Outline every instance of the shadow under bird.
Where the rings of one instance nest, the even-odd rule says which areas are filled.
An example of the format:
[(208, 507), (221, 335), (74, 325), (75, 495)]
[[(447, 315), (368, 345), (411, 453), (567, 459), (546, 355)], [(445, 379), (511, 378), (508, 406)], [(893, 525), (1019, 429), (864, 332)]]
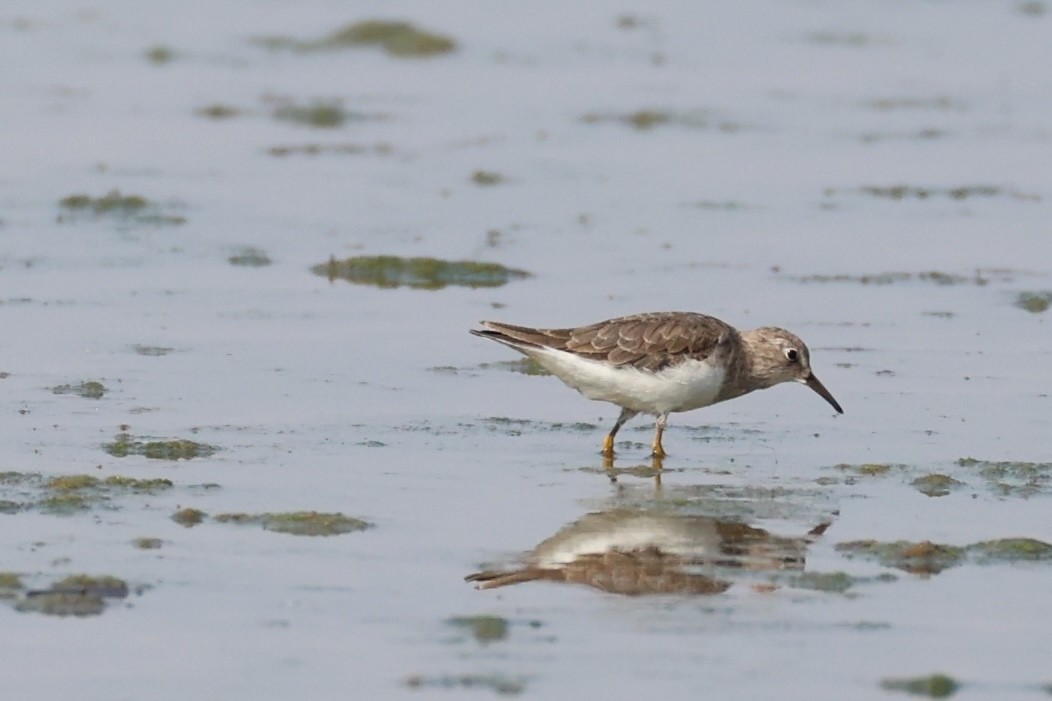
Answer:
[(483, 330), (471, 329), (472, 334), (501, 343), (522, 353), (587, 398), (617, 404), (622, 410), (611, 431), (605, 436), (602, 453), (612, 458), (616, 433), (630, 419), (641, 413), (657, 416), (652, 451), (653, 457), (665, 457), (662, 438), (669, 414), (697, 409), (792, 380), (807, 385), (841, 414), (844, 410), (811, 370), (809, 349), (799, 337), (779, 327), (763, 327), (742, 332), (715, 317), (689, 312), (659, 312), (620, 317), (577, 328), (539, 329), (483, 320)]

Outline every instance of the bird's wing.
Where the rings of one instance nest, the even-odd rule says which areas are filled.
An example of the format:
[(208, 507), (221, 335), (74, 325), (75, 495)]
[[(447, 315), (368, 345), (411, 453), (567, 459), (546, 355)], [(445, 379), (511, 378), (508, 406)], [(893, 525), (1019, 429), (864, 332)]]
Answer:
[(582, 357), (615, 365), (655, 371), (687, 359), (704, 360), (713, 352), (721, 336), (734, 333), (733, 328), (718, 319), (701, 314), (668, 312), (641, 314), (613, 319), (578, 328), (550, 329), (535, 329), (492, 322), (482, 322), (492, 332), (496, 332), (494, 339), (514, 345), (545, 347), (570, 352)]

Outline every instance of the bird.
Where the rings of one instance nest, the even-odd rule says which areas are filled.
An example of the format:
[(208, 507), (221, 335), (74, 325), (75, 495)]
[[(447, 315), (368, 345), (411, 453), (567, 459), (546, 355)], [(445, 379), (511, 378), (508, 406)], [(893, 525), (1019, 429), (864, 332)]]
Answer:
[(619, 507), (587, 514), (543, 541), (523, 556), (517, 568), (483, 570), (464, 577), (479, 589), (491, 589), (530, 581), (548, 581), (585, 584), (608, 592), (629, 595), (658, 594), (718, 594), (727, 590), (733, 582), (713, 576), (717, 567), (722, 575), (733, 569), (771, 572), (804, 570), (807, 547), (816, 535), (817, 528), (803, 538), (783, 538), (747, 524), (666, 510)]
[(525, 355), (554, 376), (589, 399), (608, 402), (621, 407), (620, 414), (603, 442), (602, 455), (613, 458), (615, 437), (624, 424), (640, 413), (656, 416), (652, 456), (658, 459), (668, 456), (661, 441), (671, 412), (687, 412), (790, 381), (806, 384), (842, 415), (843, 409), (812, 371), (809, 348), (798, 336), (780, 327), (762, 327), (742, 332), (714, 317), (694, 312), (652, 312), (619, 317), (575, 328), (533, 328), (492, 321), (481, 321), (482, 329), (470, 329), (471, 334), (503, 344)]

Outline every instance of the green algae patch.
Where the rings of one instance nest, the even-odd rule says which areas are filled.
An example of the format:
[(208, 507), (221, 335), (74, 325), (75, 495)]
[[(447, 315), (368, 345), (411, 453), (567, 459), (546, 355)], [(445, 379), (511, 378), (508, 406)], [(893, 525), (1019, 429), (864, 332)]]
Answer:
[(912, 486), (922, 493), (930, 497), (939, 497), (948, 495), (951, 491), (964, 486), (964, 483), (944, 474), (932, 473), (915, 479), (911, 483)]
[(1036, 314), (1046, 312), (1052, 304), (1052, 292), (1021, 292), (1018, 296), (1015, 302), (1015, 306), (1028, 312)]
[(152, 550), (159, 549), (163, 546), (163, 542), (160, 538), (150, 537), (140, 537), (131, 542), (135, 548), (143, 550)]
[(610, 123), (626, 125), (640, 132), (649, 131), (657, 127), (673, 125), (692, 128), (712, 128), (724, 132), (736, 132), (743, 128), (742, 124), (702, 111), (695, 111), (683, 113), (677, 113), (665, 110), (643, 109), (632, 112), (624, 113), (587, 113), (579, 119), (583, 124), (597, 124)]
[(99, 197), (94, 197), (84, 194), (69, 195), (58, 202), (62, 208), (76, 212), (89, 212), (97, 215), (114, 214), (125, 216), (135, 215), (148, 207), (149, 203), (147, 199), (138, 195), (123, 195), (117, 189)]
[(202, 523), (207, 514), (200, 510), (192, 508), (182, 508), (177, 511), (171, 516), (171, 520), (185, 527), (189, 528), (198, 525)]
[(122, 598), (128, 595), (128, 587), (125, 581), (119, 578), (107, 575), (100, 576), (82, 575), (68, 576), (52, 584), (50, 591), (69, 591), (81, 593), (92, 592), (107, 597)]
[(940, 200), (963, 201), (978, 199), (1006, 198), (1019, 201), (1040, 202), (1040, 195), (1022, 192), (996, 185), (966, 185), (946, 188), (919, 186), (903, 184), (893, 185), (868, 185), (857, 188), (841, 190), (834, 188), (827, 188), (824, 194), (829, 197), (845, 192), (894, 201), (902, 201), (913, 200), (917, 201)]
[(138, 355), (150, 357), (160, 357), (174, 352), (175, 348), (148, 345), (142, 344), (137, 344), (132, 346), (132, 350)]
[(0, 485), (20, 485), (29, 484), (37, 482), (41, 479), (41, 474), (32, 472), (5, 471), (0, 473)]
[(151, 492), (172, 488), (173, 484), (170, 480), (161, 478), (149, 479), (141, 479), (115, 475), (100, 479), (91, 475), (70, 475), (52, 477), (45, 484), (43, 488), (56, 491), (78, 491), (92, 489), (124, 490), (138, 492)]
[(198, 457), (205, 457), (214, 453), (214, 448), (194, 441), (183, 439), (162, 441), (150, 441), (142, 444), (141, 455), (151, 459), (174, 460), (192, 459)]
[(647, 130), (673, 121), (673, 114), (666, 112), (651, 110), (640, 110), (635, 112), (621, 116), (619, 120), (630, 125), (637, 130)]
[(504, 176), (497, 172), (484, 170), (477, 170), (472, 173), (471, 180), (474, 184), (484, 187), (497, 185), (505, 182)]
[(787, 276), (792, 280), (802, 283), (850, 283), (881, 286), (899, 283), (920, 282), (929, 283), (943, 286), (962, 285), (972, 285), (985, 286), (990, 280), (979, 271), (972, 275), (966, 275), (936, 271), (907, 272), (901, 271), (884, 272), (857, 275), (851, 274), (819, 274), (792, 276)]
[(45, 488), (58, 491), (76, 491), (96, 487), (102, 482), (98, 478), (88, 475), (71, 475), (69, 476), (59, 476), (51, 478), (45, 483)]
[(448, 619), (445, 623), (458, 629), (468, 631), (477, 642), (484, 644), (504, 640), (508, 634), (509, 624), (508, 620), (500, 616), (486, 615), (476, 615), (472, 616), (458, 616)]
[(103, 445), (104, 450), (112, 456), (120, 458), (132, 455), (142, 456), (151, 459), (177, 461), (211, 456), (217, 451), (217, 447), (185, 439), (160, 440), (146, 441), (136, 439), (128, 433), (121, 433), (116, 435), (114, 441)]
[(115, 489), (120, 489), (140, 493), (152, 493), (172, 488), (174, 486), (172, 481), (167, 479), (161, 478), (141, 479), (115, 475), (106, 478), (100, 483), (105, 487)]
[(304, 40), (280, 36), (257, 39), (256, 43), (273, 50), (290, 50), (300, 52), (316, 52), (375, 46), (380, 48), (390, 55), (402, 58), (425, 58), (450, 53), (456, 49), (456, 42), (448, 36), (420, 29), (406, 21), (365, 20), (348, 25), (318, 39)]
[(344, 109), (340, 101), (323, 101), (319, 100), (305, 105), (286, 103), (278, 105), (271, 114), (276, 120), (283, 121), (315, 128), (337, 128), (343, 126), (346, 122), (357, 119), (365, 119), (366, 116)]
[(471, 690), (475, 689), (488, 690), (501, 696), (522, 694), (526, 689), (526, 683), (524, 679), (495, 674), (453, 674), (432, 676), (413, 675), (405, 679), (405, 685), (411, 689), (422, 689), (427, 688), (449, 690)]
[(177, 58), (177, 53), (172, 49), (163, 45), (158, 45), (147, 49), (144, 53), (145, 58), (150, 62), (156, 65), (165, 65), (173, 61)]
[(370, 145), (354, 143), (325, 144), (321, 143), (308, 143), (304, 144), (275, 146), (266, 149), (267, 154), (276, 157), (285, 157), (297, 155), (312, 156), (317, 156), (325, 154), (346, 155), (360, 155), (364, 154), (385, 155), (391, 154), (394, 150), (391, 145), (384, 143)]
[(15, 610), (21, 612), (32, 612), (61, 617), (72, 616), (82, 617), (100, 615), (105, 610), (105, 601), (103, 597), (92, 594), (84, 594), (69, 592), (60, 592), (40, 591), (26, 597), (15, 604)]
[(259, 523), (261, 519), (259, 515), (244, 513), (224, 513), (215, 517), (216, 522), (242, 525), (245, 524)]
[(104, 478), (100, 478), (90, 475), (64, 475), (49, 478), (41, 486), (45, 495), (35, 503), (36, 508), (45, 513), (56, 515), (69, 514), (87, 510), (110, 502), (113, 497), (128, 493), (152, 493), (171, 488), (174, 483), (165, 479), (139, 479), (114, 475)]
[(977, 564), (987, 564), (1046, 561), (1052, 560), (1052, 544), (1030, 538), (1006, 538), (979, 542), (962, 547), (933, 543), (929, 541), (917, 542), (900, 541), (884, 543), (871, 540), (845, 542), (836, 545), (836, 550), (850, 557), (864, 557), (876, 560), (882, 565), (899, 569), (918, 575), (932, 575), (970, 559)]
[(965, 457), (957, 460), (955, 465), (976, 473), (985, 480), (992, 491), (1001, 496), (1029, 497), (1047, 490), (1052, 474), (1052, 462), (1002, 461), (991, 461)]
[(906, 541), (880, 542), (873, 540), (860, 540), (836, 544), (836, 550), (850, 557), (863, 557), (876, 560), (883, 566), (899, 569), (912, 574), (923, 575), (937, 574), (945, 569), (961, 564), (965, 558), (965, 549), (949, 545), (932, 543), (931, 541), (913, 542)]
[(536, 425), (534, 421), (527, 419), (518, 419), (509, 417), (495, 416), (483, 419), (482, 424), (489, 432), (498, 432), (504, 435), (513, 436), (518, 436), (522, 435), (522, 430), (532, 428)]
[(66, 515), (85, 511), (96, 507), (115, 508), (112, 504), (114, 499), (130, 495), (152, 494), (173, 488), (174, 484), (170, 480), (158, 478), (144, 479), (115, 475), (104, 477), (86, 474), (62, 475), (46, 477), (38, 473), (0, 473), (0, 492), (14, 491), (20, 500), (0, 500), (0, 511), (18, 512), (28, 510), (33, 510), (52, 515)]
[(18, 573), (12, 572), (0, 572), (0, 600), (5, 602), (17, 599), (24, 587), (21, 577)]
[(862, 193), (876, 197), (895, 200), (914, 199), (922, 200), (937, 197), (945, 197), (956, 200), (961, 200), (978, 197), (994, 197), (1004, 194), (1004, 189), (997, 186), (982, 185), (976, 186), (965, 186), (943, 189), (903, 185), (895, 185), (891, 186), (864, 186), (858, 190)]
[(314, 44), (311, 48), (315, 50), (326, 50), (365, 46), (378, 46), (390, 55), (404, 58), (415, 57), (426, 57), (450, 53), (456, 49), (456, 42), (447, 36), (418, 28), (409, 22), (400, 21), (366, 20), (349, 25), (331, 34)]
[(885, 463), (874, 463), (852, 464), (843, 463), (835, 465), (835, 468), (840, 471), (862, 476), (881, 476), (890, 472), (893, 466)]
[(858, 138), (862, 143), (875, 143), (890, 140), (929, 140), (938, 139), (946, 137), (949, 133), (943, 130), (934, 128), (921, 128), (923, 129), (899, 131), (872, 131), (861, 133)]
[(113, 190), (103, 196), (95, 197), (85, 194), (74, 194), (61, 199), (58, 206), (65, 213), (59, 216), (59, 222), (75, 221), (86, 217), (95, 218), (111, 218), (123, 221), (142, 224), (179, 225), (185, 223), (185, 217), (161, 213), (159, 205), (139, 195), (126, 195), (117, 190)]
[(934, 674), (929, 676), (910, 678), (896, 678), (886, 679), (881, 682), (881, 687), (890, 691), (904, 692), (909, 694), (934, 698), (945, 698), (950, 696), (959, 689), (960, 684), (952, 678), (943, 674)]
[(61, 617), (70, 616), (84, 617), (100, 614), (104, 611), (107, 599), (122, 599), (128, 596), (128, 586), (124, 580), (111, 576), (73, 575), (55, 582), (47, 589), (26, 592), (25, 596), (15, 604), (15, 610), (22, 612), (32, 612)]
[(966, 104), (948, 96), (924, 97), (908, 96), (910, 97), (885, 97), (866, 100), (861, 103), (862, 107), (880, 111), (915, 110), (948, 111), (963, 111), (967, 108)]
[(371, 526), (368, 522), (339, 513), (323, 513), (310, 511), (300, 512), (252, 514), (242, 513), (227, 513), (215, 515), (214, 520), (221, 523), (246, 524), (259, 524), (265, 530), (301, 536), (331, 536), (365, 530)]
[(981, 564), (1004, 562), (1037, 561), (1052, 560), (1052, 544), (1030, 538), (1007, 538), (980, 542), (968, 546), (967, 551)]
[(228, 258), (228, 262), (233, 266), (240, 267), (263, 267), (271, 265), (272, 261), (266, 253), (260, 249), (252, 247), (245, 247), (239, 249)]
[(863, 480), (885, 477), (893, 471), (900, 472), (904, 470), (905, 466), (900, 464), (880, 463), (862, 463), (858, 464), (840, 463), (832, 467), (840, 475), (820, 477), (816, 482), (823, 485), (838, 484), (846, 484), (851, 485), (856, 484)]
[(312, 512), (301, 512), (270, 514), (264, 515), (262, 525), (265, 530), (304, 536), (331, 536), (369, 529), (370, 524), (363, 520), (338, 513), (320, 513)]
[(39, 473), (2, 472), (0, 476), (0, 489), (5, 497), (9, 494), (16, 499), (0, 499), (0, 513), (12, 514), (34, 509), (38, 509), (48, 513), (72, 513), (89, 507), (88, 500), (77, 492), (53, 491), (46, 489), (47, 480)]
[(95, 381), (86, 381), (75, 385), (67, 384), (60, 385), (50, 388), (54, 394), (72, 394), (89, 399), (99, 399), (103, 397), (108, 390), (101, 382)]
[(855, 584), (856, 579), (847, 573), (838, 571), (826, 573), (818, 572), (806, 572), (793, 576), (788, 580), (789, 586), (794, 588), (833, 593), (845, 593)]
[(528, 272), (506, 267), (500, 264), (465, 260), (452, 261), (428, 257), (359, 256), (340, 260), (333, 258), (328, 262), (314, 266), (311, 270), (314, 274), (327, 278), (331, 282), (342, 280), (357, 284), (388, 288), (407, 287), (417, 289), (437, 290), (450, 286), (458, 286), (472, 288), (489, 288), (503, 286), (512, 280), (530, 277)]
[(223, 120), (244, 115), (244, 111), (240, 108), (222, 103), (215, 103), (199, 108), (194, 112), (199, 116), (216, 120)]
[(444, 35), (419, 29), (411, 23), (399, 21), (368, 20), (350, 25), (332, 34), (323, 41), (327, 48), (339, 48), (343, 46), (378, 46), (390, 55), (404, 58), (413, 57), (427, 57), (449, 53), (455, 50), (456, 44), (454, 40)]
[(713, 211), (720, 211), (731, 212), (748, 210), (754, 208), (750, 205), (742, 202), (731, 200), (699, 200), (685, 205), (699, 209)]
[(64, 492), (46, 496), (39, 500), (35, 505), (41, 512), (54, 515), (67, 515), (88, 510), (100, 503), (106, 501), (105, 497), (97, 495), (89, 495), (78, 492)]

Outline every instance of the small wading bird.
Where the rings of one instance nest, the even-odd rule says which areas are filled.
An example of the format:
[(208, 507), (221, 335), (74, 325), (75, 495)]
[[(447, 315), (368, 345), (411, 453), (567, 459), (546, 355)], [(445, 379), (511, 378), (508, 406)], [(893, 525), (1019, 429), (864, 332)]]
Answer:
[(689, 312), (660, 312), (621, 317), (577, 328), (537, 329), (483, 320), (483, 330), (471, 330), (472, 334), (499, 342), (519, 351), (589, 399), (611, 402), (623, 409), (603, 444), (603, 456), (613, 457), (615, 435), (628, 420), (641, 413), (657, 416), (652, 455), (658, 459), (667, 456), (661, 442), (669, 413), (694, 410), (788, 381), (802, 382), (822, 397), (840, 414), (844, 411), (811, 370), (809, 350), (800, 338), (782, 328), (764, 327), (742, 332), (714, 317)]

